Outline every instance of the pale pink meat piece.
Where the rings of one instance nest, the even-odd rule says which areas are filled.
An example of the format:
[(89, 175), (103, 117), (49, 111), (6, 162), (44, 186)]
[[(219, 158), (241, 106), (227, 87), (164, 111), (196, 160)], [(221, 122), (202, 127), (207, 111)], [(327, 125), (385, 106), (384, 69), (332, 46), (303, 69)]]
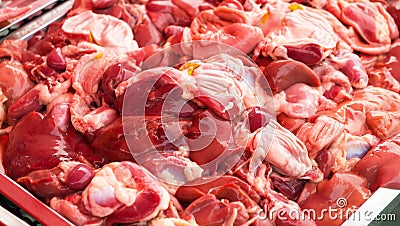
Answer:
[(400, 113), (396, 112), (374, 111), (370, 111), (366, 113), (366, 122), (369, 128), (371, 128), (374, 134), (376, 134), (379, 138), (383, 139), (387, 139), (398, 133), (398, 132), (400, 128)]
[(314, 123), (308, 122), (304, 124), (304, 125), (300, 127), (296, 134), (297, 137), (306, 145), (310, 158), (313, 159), (315, 158), (319, 151), (328, 146), (342, 133), (344, 129), (344, 125), (336, 120), (329, 117), (323, 115), (317, 118)]
[(152, 22), (156, 26), (159, 31), (163, 32), (166, 27), (170, 25), (189, 26), (193, 19), (200, 11), (199, 7), (203, 2), (203, 0), (197, 0), (189, 2), (180, 0), (169, 0), (165, 1), (155, 0), (151, 0), (146, 5), (146, 11)]
[(307, 147), (310, 157), (313, 159), (323, 150), (327, 148), (333, 155), (335, 162), (332, 170), (336, 171), (341, 170), (350, 170), (359, 159), (347, 159), (347, 156), (361, 157), (373, 146), (381, 139), (386, 139), (396, 134), (400, 123), (398, 115), (400, 100), (400, 94), (385, 89), (369, 86), (365, 88), (357, 90), (353, 92), (353, 99), (342, 103), (337, 108), (326, 111), (320, 111), (314, 116), (297, 131), (297, 137), (304, 142)]
[(278, 113), (284, 112), (287, 116), (294, 118), (309, 118), (317, 112), (319, 104), (319, 100), (322, 96), (319, 90), (313, 88), (303, 83), (298, 83), (291, 86), (286, 90), (274, 95), (275, 102), (277, 106), (275, 107)]
[(374, 86), (383, 88), (396, 92), (400, 92), (400, 85), (399, 81), (395, 78), (387, 67), (376, 67), (368, 71), (369, 79), (369, 84)]
[(199, 12), (199, 6), (205, 1), (203, 0), (196, 0), (188, 2), (184, 0), (172, 0), (172, 3), (176, 5), (186, 12), (189, 15), (194, 16), (198, 14)]
[[(333, 118), (338, 121), (342, 123), (354, 123), (354, 125), (363, 122), (362, 126), (366, 126), (365, 123), (365, 119), (367, 112), (376, 111), (391, 112), (395, 112), (399, 111), (400, 107), (400, 94), (378, 87), (369, 86), (365, 88), (357, 90), (353, 92), (353, 99), (349, 101), (344, 102), (336, 108), (329, 111), (323, 112), (325, 111), (318, 112), (318, 115), (325, 115)], [(367, 129), (362, 130), (356, 129), (351, 133), (361, 132)], [(345, 128), (351, 132), (352, 130), (350, 126)]]
[(262, 35), (260, 29), (246, 24), (240, 23), (235, 23), (225, 26), (214, 33), (207, 32), (206, 34), (196, 34), (192, 35), (191, 40), (205, 40), (219, 42), (230, 45), (246, 53), (250, 53), (255, 47), (258, 42), (262, 40)]
[(350, 92), (353, 90), (348, 76), (347, 76), (342, 72), (334, 68), (332, 64), (330, 64), (325, 61), (320, 64), (313, 67), (313, 71), (321, 78), (322, 85), (323, 87), (328, 83), (333, 83), (342, 87), (346, 89), (346, 91)]
[(90, 133), (109, 124), (115, 120), (119, 116), (115, 109), (105, 105), (100, 107), (93, 110), (90, 109), (83, 99), (83, 98), (75, 94), (72, 102), (70, 112), (71, 110), (71, 121), (75, 129), (84, 134), (88, 132)]
[(342, 51), (335, 55), (332, 54), (327, 60), (328, 63), (332, 65), (335, 68), (343, 73), (348, 77), (351, 84), (354, 88), (365, 88), (368, 84), (368, 75), (363, 65), (359, 56), (355, 54), (350, 52), (346, 52)]
[(194, 19), (190, 27), (190, 30), (186, 27), (183, 33), (182, 41), (185, 42), (193, 40), (204, 40), (220, 42), (233, 46), (247, 54), (251, 52), (262, 39), (263, 36), (260, 28), (247, 24), (247, 18), (243, 10), (232, 9), (222, 6), (212, 10), (206, 10), (199, 13)]
[(324, 96), (332, 100), (338, 104), (344, 100), (352, 100), (351, 94), (350, 94), (353, 90), (349, 77), (342, 72), (336, 69), (330, 64), (326, 62), (322, 62), (312, 68), (315, 73), (320, 77), (322, 90), (324, 92)]
[(295, 3), (292, 4), (279, 2), (274, 2), (265, 6), (268, 10), (260, 20), (259, 25), (262, 29), (265, 38), (258, 46), (255, 51), (256, 56), (260, 55), (269, 56), (275, 59), (287, 59), (289, 58), (300, 61), (308, 65), (316, 64), (325, 58), (335, 49), (339, 39), (332, 26), (329, 21), (320, 15), (317, 9), (310, 10), (311, 8)]
[(104, 72), (112, 65), (119, 62), (125, 62), (133, 68), (138, 69), (137, 65), (141, 63), (145, 57), (146, 53), (146, 48), (137, 49), (133, 51), (124, 51), (119, 48), (99, 48), (96, 52), (91, 54), (87, 54), (80, 58), (76, 65), (72, 74), (72, 86), (76, 91), (76, 93), (82, 97), (88, 105), (93, 102), (100, 106), (100, 101), (98, 92), (99, 90), (99, 84), (103, 77)]
[(184, 29), (185, 28), (181, 26), (171, 25), (167, 27), (166, 27), (164, 31), (167, 39), (166, 42), (165, 47), (167, 46), (176, 44), (181, 42)]
[(314, 166), (316, 166), (311, 160), (306, 147), (303, 142), (292, 133), (280, 125), (274, 120), (270, 120), (268, 125), (255, 132), (253, 140), (251, 142), (252, 149), (256, 152), (260, 152), (260, 155), (265, 157), (265, 160), (273, 165), (278, 172), (293, 178), (299, 178), (310, 179), (317, 182), (322, 180), (322, 174), (317, 172), (315, 175), (309, 175), (309, 172), (313, 171)]
[(134, 163), (125, 161), (121, 162), (109, 163), (96, 172), (94, 177), (88, 186), (82, 193), (82, 202), (86, 210), (93, 215), (99, 217), (106, 217), (106, 222), (111, 223), (131, 223), (147, 221), (157, 216), (160, 211), (168, 208), (170, 197), (166, 190), (157, 183), (149, 174), (145, 169)]
[(372, 86), (368, 86), (367, 88), (358, 90), (353, 94), (353, 98), (359, 103), (364, 103), (365, 110), (366, 112), (374, 110), (397, 112), (400, 110), (400, 95), (392, 91)]
[(81, 195), (80, 195), (76, 193), (63, 199), (58, 197), (53, 197), (50, 201), (50, 207), (65, 217), (73, 223), (77, 225), (84, 225), (88, 223), (96, 224), (102, 224), (104, 219), (89, 214), (83, 211), (81, 206), (79, 206), (79, 204), (81, 200)]
[(84, 56), (80, 58), (76, 66), (72, 75), (72, 86), (76, 91), (76, 93), (82, 97), (88, 105), (89, 104), (94, 101), (99, 103), (99, 99), (97, 95), (99, 81), (101, 80), (103, 74), (109, 66), (116, 62), (119, 57), (111, 53), (106, 55), (102, 52), (96, 52), (96, 53), (84, 55)]
[[(191, 203), (185, 210), (182, 217), (185, 217), (189, 215), (193, 215), (198, 223), (201, 225), (241, 225), (245, 223), (249, 220), (249, 216), (243, 203), (239, 201), (230, 202), (226, 199), (221, 201), (217, 199), (213, 194), (207, 194)], [(210, 209), (212, 208), (213, 214), (209, 214)]]
[(335, 162), (331, 168), (331, 172), (335, 173), (341, 171), (347, 171), (351, 170), (358, 161), (373, 147), (379, 143), (380, 139), (375, 136), (370, 134), (366, 134), (361, 136), (354, 136), (347, 132), (342, 133), (330, 146), (327, 150), (334, 156)]
[(231, 1), (237, 3), (235, 4), (223, 4), (228, 2), (230, 1), (225, 1), (220, 4), (214, 10), (214, 14), (221, 18), (222, 19), (228, 21), (232, 23), (244, 23), (249, 24), (248, 18), (246, 14), (243, 13), (243, 9), (242, 5), (235, 1)]
[(158, 44), (162, 41), (163, 37), (162, 30), (158, 30), (156, 26), (154, 25), (146, 11), (145, 5), (135, 4), (124, 4), (122, 11), (121, 19), (128, 23), (128, 24), (132, 29), (134, 33), (135, 39), (138, 43), (139, 47), (143, 47), (152, 44)]
[(0, 22), (4, 22), (3, 21), (15, 19), (21, 16), (32, 8), (31, 6), (27, 6), (23, 7), (4, 7), (0, 8)]
[[(277, 216), (277, 211), (282, 216), (286, 215), (288, 210), (292, 210), (301, 211), (297, 203), (289, 199), (284, 195), (276, 191), (277, 188), (273, 182), (272, 177), (272, 168), (264, 157), (257, 152), (253, 152), (250, 158), (246, 159), (240, 159), (245, 162), (239, 162), (237, 168), (235, 168), (235, 176), (242, 178), (248, 183), (249, 189), (241, 185), (240, 187), (246, 191), (251, 196), (253, 200), (259, 203), (259, 198), (252, 196), (250, 192), (254, 190), (258, 193), (255, 193), (264, 198), (261, 202), (261, 205), (263, 212), (259, 212), (259, 221), (256, 222), (268, 225), (276, 223), (278, 225), (282, 223), (284, 224), (305, 225), (316, 225), (312, 220), (303, 219), (294, 217), (290, 218), (285, 218), (279, 219)], [(286, 188), (288, 189), (287, 194), (298, 196), (301, 191), (301, 187), (300, 190), (291, 186)], [(314, 179), (319, 178), (320, 170), (314, 169), (308, 173)], [(281, 176), (280, 177), (290, 181), (297, 180), (291, 177)], [(241, 182), (237, 177), (229, 183), (237, 183)], [(211, 182), (211, 186), (213, 183), (215, 187), (223, 187), (216, 183)], [(231, 181), (227, 178), (226, 182)], [(194, 191), (197, 191), (196, 187)], [(266, 213), (265, 210), (269, 210)], [(179, 192), (181, 188), (177, 191)]]
[[(101, 50), (102, 48), (99, 46), (93, 43), (85, 41), (81, 41), (75, 45), (69, 45), (62, 47), (61, 51), (62, 51), (64, 55), (68, 58), (78, 58), (74, 61), (77, 61), (82, 55), (87, 54), (91, 54)], [(67, 66), (73, 70), (73, 69), (75, 66), (71, 67), (71, 64), (76, 64), (76, 62), (70, 62)]]
[(12, 59), (14, 59), (20, 61), (22, 58), (22, 54), (27, 48), (27, 41), (17, 39), (19, 40), (3, 40), (0, 45), (0, 56), (1, 58), (5, 58), (9, 57)]
[(5, 95), (9, 99), (6, 103), (8, 107), (17, 100), (35, 85), (33, 83), (28, 77), (28, 75), (24, 69), (22, 64), (20, 62), (13, 60), (8, 61), (4, 61), (0, 63), (0, 87)]
[(106, 47), (117, 47), (124, 48), (128, 50), (133, 50), (138, 47), (131, 29), (127, 23), (112, 16), (99, 14), (96, 14), (91, 11), (86, 11), (82, 13), (68, 18), (63, 22), (62, 31), (65, 35), (73, 40), (81, 41), (82, 40), (87, 41), (91, 41), (101, 46)]
[(372, 45), (386, 44), (391, 43), (391, 39), (395, 39), (400, 34), (393, 19), (390, 15), (384, 8), (380, 2), (357, 1), (335, 0), (328, 0), (327, 9), (346, 25), (350, 26), (368, 43)]
[(399, 62), (400, 58), (400, 39), (396, 39), (392, 44), (390, 50), (384, 57), (380, 56), (372, 56), (364, 54), (361, 58), (363, 63), (365, 66), (368, 72), (370, 80), (370, 84), (376, 86), (384, 88), (391, 90), (395, 92), (399, 92), (400, 88), (400, 66)]
[(134, 27), (135, 40), (137, 41), (139, 47), (142, 47), (147, 46), (151, 44), (158, 44), (162, 41), (163, 37), (162, 33), (156, 29), (156, 28), (147, 15), (143, 15), (141, 23)]
[[(383, 9), (379, 10), (377, 9), (383, 7), (378, 5), (381, 3), (375, 2), (371, 3), (366, 1), (354, 1), (353, 3), (361, 5), (360, 12), (355, 14), (351, 8), (349, 11), (353, 18), (354, 24), (362, 23), (363, 20), (373, 24), (369, 26), (364, 26), (360, 24), (361, 27), (369, 27), (367, 29), (376, 29), (376, 26), (383, 26), (379, 28), (384, 30), (387, 34), (380, 34), (382, 41), (369, 43), (361, 37), (355, 28), (351, 27), (347, 27), (340, 21), (342, 10), (339, 6), (337, 0), (328, 1), (327, 7), (332, 13), (323, 10), (311, 9), (312, 11), (319, 12), (321, 16), (328, 20), (335, 32), (343, 42), (340, 45), (342, 49), (342, 44), (346, 44), (353, 49), (363, 53), (376, 55), (388, 52), (390, 49), (390, 39), (398, 36), (398, 30), (395, 26), (394, 22), (390, 15)], [(372, 8), (372, 11), (368, 12), (373, 15), (368, 15), (362, 12), (362, 5), (367, 5), (367, 8)], [(384, 23), (381, 25), (375, 23), (375, 16), (378, 17), (377, 23)], [(349, 2), (343, 1), (339, 1), (344, 4), (349, 4)], [(372, 36), (377, 34), (368, 34)], [(346, 46), (345, 49), (350, 50)], [(389, 25), (389, 31), (387, 28)]]

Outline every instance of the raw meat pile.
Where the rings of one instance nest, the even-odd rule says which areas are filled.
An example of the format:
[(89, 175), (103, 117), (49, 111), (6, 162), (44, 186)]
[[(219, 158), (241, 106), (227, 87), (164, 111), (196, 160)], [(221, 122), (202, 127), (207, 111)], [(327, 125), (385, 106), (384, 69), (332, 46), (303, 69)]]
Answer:
[(0, 8), (0, 24), (5, 24), (10, 20), (16, 19), (17, 18), (25, 13), (30, 10), (31, 7), (30, 6), (20, 7), (12, 7), (6, 6), (8, 7)]
[[(7, 174), (76, 225), (95, 224), (208, 225), (339, 225), (345, 218), (329, 218), (328, 208), (336, 208), (343, 212), (355, 210), (380, 186), (400, 189), (400, 38), (400, 1), (326, 0), (269, 1), (265, 0), (160, 0), (150, 1), (108, 0), (77, 0), (68, 15), (60, 22), (54, 23), (28, 40), (4, 40), (0, 46), (0, 110), (2, 145), (6, 147), (3, 154), (3, 165)], [(289, 214), (311, 208), (324, 216), (305, 216)], [(343, 197), (347, 202), (344, 207), (336, 202)]]

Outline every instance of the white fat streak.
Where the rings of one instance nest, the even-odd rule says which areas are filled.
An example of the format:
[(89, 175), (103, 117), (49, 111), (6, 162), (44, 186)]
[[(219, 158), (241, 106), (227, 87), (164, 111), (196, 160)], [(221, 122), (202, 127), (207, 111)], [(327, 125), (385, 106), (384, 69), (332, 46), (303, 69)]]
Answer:
[(177, 180), (175, 177), (175, 175), (167, 169), (164, 170), (159, 174), (162, 179), (169, 182), (169, 183), (176, 184), (182, 184), (182, 182)]
[(223, 224), (223, 226), (233, 226), (238, 214), (238, 210), (236, 208), (232, 208), (232, 210), (233, 210), (231, 215), (229, 217)]
[(39, 90), (39, 103), (42, 105), (46, 105), (50, 103), (56, 98), (67, 92), (71, 85), (71, 79), (69, 79), (61, 83), (59, 83), (52, 89), (55, 91), (51, 92), (50, 92), (47, 86), (43, 84), (37, 84), (35, 88)]
[[(132, 175), (129, 169), (122, 167), (116, 167), (118, 168), (114, 169), (114, 174), (117, 179), (118, 183), (118, 185), (114, 186), (115, 192), (115, 196), (118, 201), (122, 203), (126, 206), (130, 206), (136, 201), (136, 197), (138, 192), (135, 188), (129, 188), (131, 187), (135, 187), (134, 180), (131, 179)], [(129, 184), (130, 187), (126, 187), (125, 184)]]
[(115, 176), (113, 172), (112, 166), (117, 167), (118, 163), (110, 163), (99, 170), (93, 178), (91, 182), (86, 189), (82, 192), (82, 200), (86, 209), (91, 212), (92, 215), (100, 217), (104, 217), (110, 215), (116, 208), (116, 206), (112, 207), (106, 207), (97, 205), (97, 200), (95, 200), (95, 195), (97, 191), (105, 186), (110, 186), (114, 191), (114, 186), (120, 183)]
[(198, 226), (198, 225), (193, 218), (189, 221), (177, 218), (158, 218), (160, 219), (156, 219), (150, 222), (150, 226)]
[(187, 79), (183, 81), (180, 85), (181, 89), (182, 87), (183, 92), (181, 97), (185, 100), (190, 100), (194, 98), (198, 89), (196, 80), (193, 77), (189, 76), (185, 76)]
[[(253, 148), (260, 158), (261, 157), (266, 156), (266, 160), (276, 167), (278, 167), (277, 171), (284, 171), (283, 173), (289, 176), (298, 177), (302, 176), (302, 175), (312, 168), (311, 160), (309, 159), (307, 150), (304, 144), (292, 133), (280, 125), (275, 120), (271, 119), (268, 125), (258, 131)], [(259, 163), (260, 159), (257, 161), (255, 160), (254, 164)]]
[(185, 167), (183, 172), (187, 181), (193, 181), (193, 180), (201, 177), (204, 170), (199, 166), (188, 166), (186, 167)]

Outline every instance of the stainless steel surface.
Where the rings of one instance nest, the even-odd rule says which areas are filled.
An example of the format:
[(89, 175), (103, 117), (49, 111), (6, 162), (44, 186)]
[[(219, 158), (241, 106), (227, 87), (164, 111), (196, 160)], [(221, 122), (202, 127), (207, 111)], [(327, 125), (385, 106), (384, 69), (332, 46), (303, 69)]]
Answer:
[(32, 7), (28, 12), (14, 20), (13, 20), (8, 24), (2, 27), (0, 27), (0, 36), (8, 35), (10, 33), (14, 30), (18, 28), (27, 20), (29, 20), (33, 18), (33, 17), (42, 13), (42, 11), (47, 9), (58, 2), (61, 2), (61, 0), (38, 0), (34, 1), (28, 0), (21, 0), (13, 1), (7, 0), (9, 1), (2, 1), (0, 5), (0, 9), (2, 7), (10, 6), (8, 7), (22, 7), (30, 5)]
[(72, 6), (74, 1), (72, 0), (68, 0), (58, 5), (48, 12), (47, 12), (24, 25), (20, 28), (7, 36), (1, 39), (0, 40), (1, 41), (4, 39), (27, 39), (32, 35), (38, 31), (43, 29), (53, 22), (56, 21), (65, 16), (66, 13), (70, 10)]

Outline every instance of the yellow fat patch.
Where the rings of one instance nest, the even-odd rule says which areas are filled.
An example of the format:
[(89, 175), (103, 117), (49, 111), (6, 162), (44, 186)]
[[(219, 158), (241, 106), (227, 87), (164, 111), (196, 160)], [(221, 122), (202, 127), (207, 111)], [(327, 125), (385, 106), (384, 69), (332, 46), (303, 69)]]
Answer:
[(91, 43), (95, 43), (92, 33), (90, 31), (89, 36), (89, 42)]
[(267, 23), (268, 20), (270, 15), (268, 11), (267, 13), (264, 14), (261, 19), (259, 23), (259, 25), (263, 25)]
[(93, 58), (95, 60), (101, 59), (104, 55), (104, 53), (102, 52), (100, 52), (96, 54)]
[(297, 3), (294, 3), (288, 6), (288, 8), (292, 11), (299, 10), (303, 10), (303, 9), (302, 5)]
[(193, 63), (185, 63), (187, 64), (183, 64), (179, 69), (181, 71), (187, 70), (188, 75), (192, 75), (195, 69), (197, 69), (200, 65), (201, 64)]

